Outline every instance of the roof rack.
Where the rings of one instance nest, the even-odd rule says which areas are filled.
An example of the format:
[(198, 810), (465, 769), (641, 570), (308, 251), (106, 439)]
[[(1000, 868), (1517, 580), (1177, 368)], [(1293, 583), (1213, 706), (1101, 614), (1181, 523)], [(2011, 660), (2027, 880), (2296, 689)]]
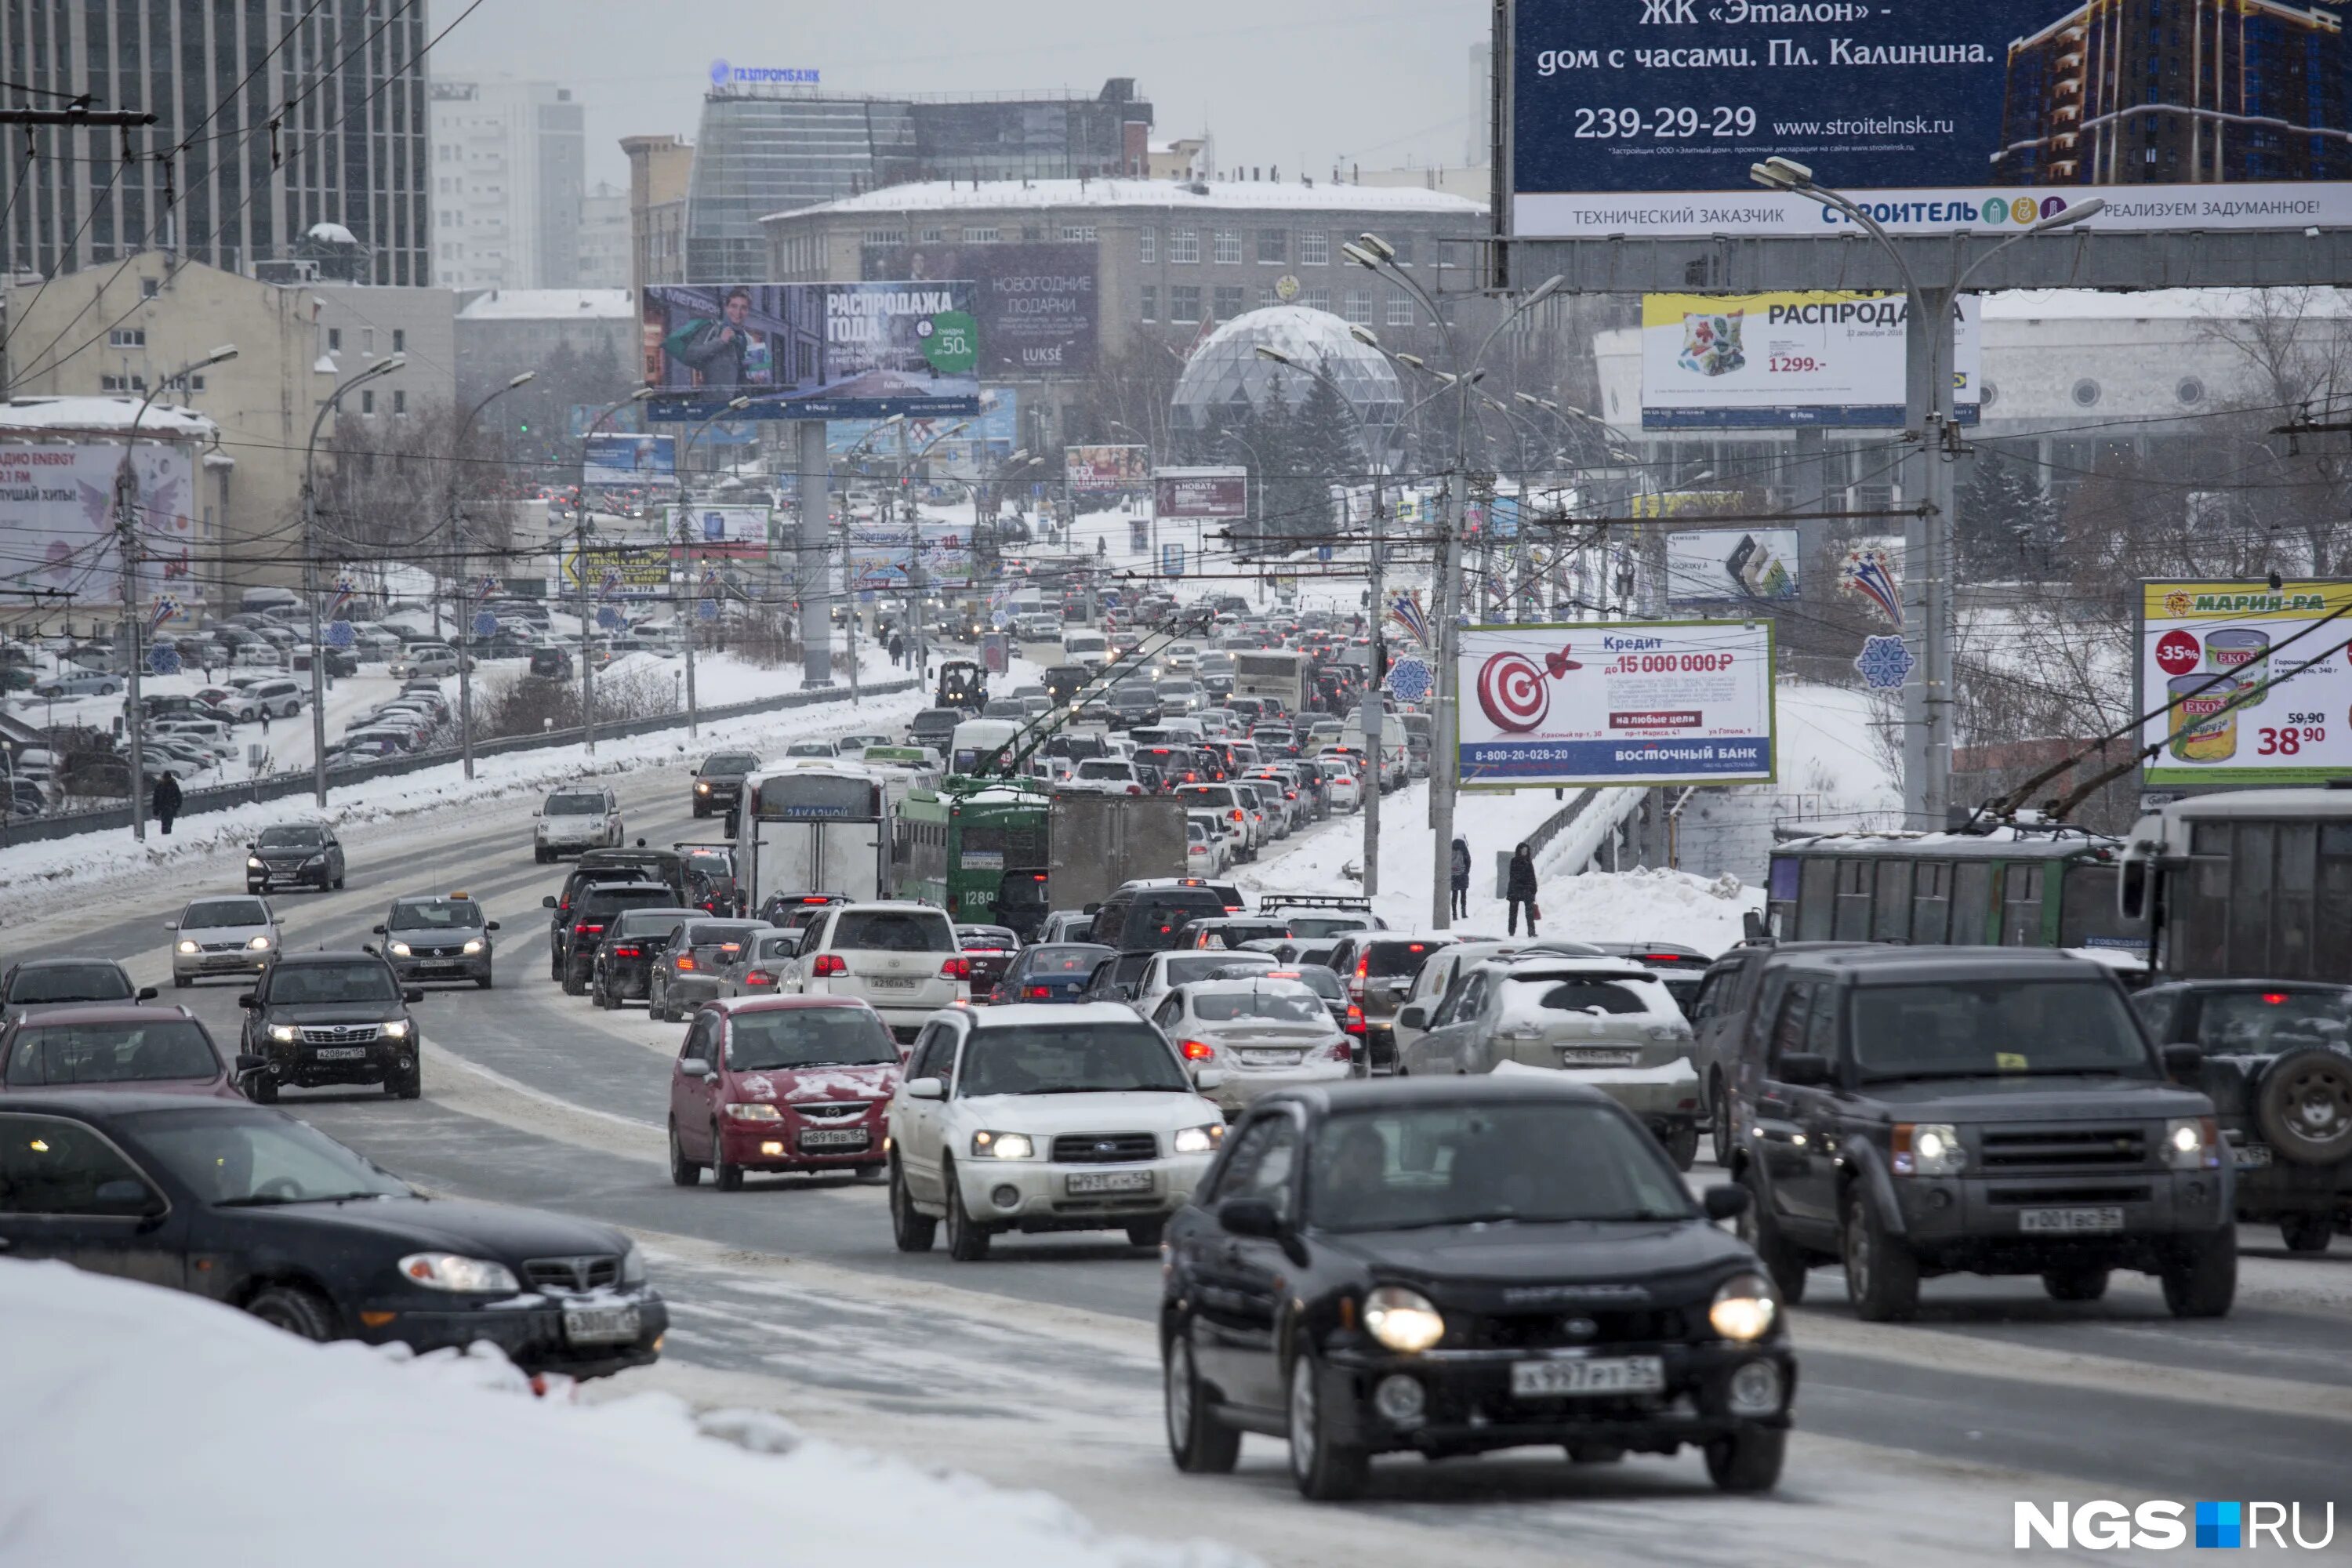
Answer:
[(1257, 911), (1263, 914), (1291, 909), (1330, 909), (1356, 912), (1370, 913), (1372, 906), (1370, 897), (1358, 895), (1261, 895)]

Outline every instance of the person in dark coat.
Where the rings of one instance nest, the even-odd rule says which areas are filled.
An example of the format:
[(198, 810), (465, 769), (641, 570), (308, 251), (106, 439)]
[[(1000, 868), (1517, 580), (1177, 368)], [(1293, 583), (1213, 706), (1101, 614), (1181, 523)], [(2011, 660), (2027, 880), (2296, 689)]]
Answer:
[(1466, 899), (1472, 868), (1471, 855), (1465, 839), (1457, 837), (1452, 841), (1451, 858), (1452, 913), (1456, 918), (1466, 917)]
[(152, 792), (151, 808), (163, 836), (170, 836), (173, 822), (180, 811), (183, 802), (181, 786), (174, 776), (167, 773), (158, 778)]
[(899, 634), (893, 632), (889, 637), (887, 645), (888, 655), (894, 668), (904, 666), (905, 640)]
[(1508, 935), (1517, 935), (1520, 910), (1525, 907), (1528, 936), (1533, 939), (1538, 933), (1537, 875), (1530, 847), (1523, 842), (1517, 847), (1509, 865), (1507, 882)]

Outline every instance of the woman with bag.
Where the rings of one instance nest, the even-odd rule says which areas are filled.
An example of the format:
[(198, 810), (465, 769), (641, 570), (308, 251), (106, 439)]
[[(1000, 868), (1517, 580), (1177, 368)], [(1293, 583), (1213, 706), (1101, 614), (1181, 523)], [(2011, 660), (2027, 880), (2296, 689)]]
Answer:
[(1528, 937), (1536, 937), (1539, 910), (1537, 904), (1537, 877), (1530, 847), (1522, 842), (1517, 847), (1509, 864), (1507, 883), (1508, 934), (1516, 936), (1521, 906), (1525, 906)]

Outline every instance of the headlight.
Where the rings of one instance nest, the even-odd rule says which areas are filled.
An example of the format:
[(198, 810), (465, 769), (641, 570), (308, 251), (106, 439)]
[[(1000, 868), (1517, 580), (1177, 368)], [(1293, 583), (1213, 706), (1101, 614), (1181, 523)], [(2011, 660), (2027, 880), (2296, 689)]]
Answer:
[(711, 786), (706, 782), (699, 782), (695, 785), (697, 794), (709, 794)]
[(406, 957), (412, 955), (413, 950), (408, 942), (394, 941), (387, 942), (387, 950), (392, 955)]
[(294, 1043), (299, 1037), (299, 1029), (293, 1026), (274, 1024), (268, 1026), (268, 1035), (271, 1040), (280, 1043)]
[(462, 950), (463, 953), (469, 956), (478, 954), (484, 951), (485, 943), (481, 938), (468, 939), (464, 944)]
[(1436, 1345), (1444, 1334), (1444, 1320), (1432, 1303), (1419, 1292), (1395, 1286), (1380, 1286), (1365, 1298), (1362, 1312), (1363, 1322), (1375, 1340), (1389, 1349), (1405, 1353), (1417, 1353)]
[(396, 1039), (405, 1039), (412, 1031), (411, 1022), (403, 1018), (384, 1022), (381, 1026), (383, 1034), (388, 1038)]
[(2167, 1122), (2164, 1136), (2164, 1161), (2168, 1168), (2176, 1170), (2218, 1169), (2221, 1163), (2221, 1141), (2217, 1120), (2209, 1119), (2175, 1119)]
[(1953, 1124), (1927, 1123), (1896, 1123), (1892, 1131), (1892, 1160), (1894, 1173), (1903, 1175), (1936, 1176), (1958, 1174), (1965, 1167), (1966, 1158), (1957, 1128)]
[(1709, 1310), (1709, 1321), (1716, 1332), (1727, 1339), (1746, 1342), (1757, 1340), (1769, 1332), (1777, 1321), (1779, 1304), (1776, 1290), (1769, 1279), (1753, 1272), (1733, 1276), (1717, 1289)]
[(447, 1253), (418, 1253), (401, 1258), (398, 1268), (408, 1281), (430, 1289), (458, 1292), (485, 1293), (511, 1293), (520, 1289), (512, 1271), (501, 1263)]
[(973, 1133), (971, 1148), (972, 1156), (1011, 1160), (1028, 1160), (1035, 1157), (1034, 1144), (1031, 1137), (1023, 1133), (980, 1131)]
[(320, 865), (324, 863), (326, 858), (321, 854), (310, 857), (304, 862), (304, 866)]
[(176, 952), (184, 954), (194, 954), (200, 951), (200, 945), (195, 941), (182, 939), (176, 945)]
[(1172, 1149), (1177, 1154), (1199, 1154), (1212, 1152), (1219, 1145), (1226, 1125), (1221, 1121), (1180, 1130), (1173, 1135)]
[(258, 857), (249, 857), (247, 862), (247, 868), (250, 870), (261, 870), (266, 869), (264, 862)]
[(247, 946), (250, 951), (266, 951), (272, 946), (272, 939), (266, 935), (257, 935), (248, 941)]
[(622, 1258), (619, 1281), (624, 1287), (646, 1284), (647, 1273), (642, 1252), (633, 1244), (628, 1246)]
[(725, 1112), (730, 1119), (740, 1121), (775, 1122), (782, 1121), (782, 1113), (774, 1104), (734, 1102), (724, 1106)]

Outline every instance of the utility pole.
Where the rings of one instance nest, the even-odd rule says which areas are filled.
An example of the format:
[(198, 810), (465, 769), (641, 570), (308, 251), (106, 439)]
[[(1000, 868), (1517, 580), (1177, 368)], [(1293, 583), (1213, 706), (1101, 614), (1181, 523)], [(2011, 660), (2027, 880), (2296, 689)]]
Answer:
[(589, 511), (583, 487), (575, 526), (575, 563), (579, 589), (577, 611), (583, 628), (581, 649), (581, 694), (583, 742), (587, 757), (594, 757), (594, 736), (593, 714), (593, 621), (588, 589), (590, 569), (588, 561)]
[[(1379, 870), (1381, 757), (1381, 748), (1385, 727), (1380, 694), (1384, 647), (1383, 625), (1385, 617), (1383, 500), (1379, 456), (1372, 456), (1371, 524), (1370, 555), (1370, 663), (1367, 684), (1360, 715), (1365, 753), (1371, 766), (1363, 798), (1362, 889), (1367, 898), (1379, 893)], [(1432, 746), (1433, 764), (1437, 749)]]
[(799, 447), (797, 474), (800, 532), (797, 557), (800, 567), (801, 632), (803, 641), (803, 687), (824, 687), (832, 685), (830, 613), (833, 595), (829, 508), (829, 468), (825, 420), (809, 420), (797, 423)]
[(302, 495), (304, 595), (309, 606), (311, 657), (311, 725), (314, 748), (314, 804), (323, 811), (327, 803), (325, 763), (324, 669), (328, 652), (323, 637), (316, 555), (316, 510), (314, 489), (307, 464)]
[(1906, 825), (1916, 830), (1942, 831), (1951, 800), (1954, 610), (1950, 579), (1954, 486), (1949, 373), (1944, 368), (1956, 363), (1953, 289), (1925, 286), (1916, 290), (1906, 319), (1906, 426), (1914, 449), (1905, 466), (1916, 481), (1906, 521), (1903, 581), (1906, 638), (1915, 664), (1903, 690)]
[(1433, 930), (1451, 929), (1451, 847), (1454, 826), (1456, 781), (1453, 775), (1456, 759), (1453, 747), (1459, 696), (1456, 679), (1464, 496), (1467, 475), (1458, 468), (1446, 477), (1446, 499), (1440, 545), (1441, 565), (1436, 586), (1438, 601), (1436, 675), (1438, 700), (1433, 723), (1438, 743), (1432, 745), (1430, 777), (1430, 816), (1433, 832)]
[(143, 762), (143, 705), (140, 644), (141, 618), (138, 603), (138, 483), (130, 460), (131, 441), (135, 440), (135, 432), (126, 439), (125, 460), (118, 471), (115, 492), (123, 621), (122, 646), (128, 650), (126, 721), (129, 747), (131, 818), (134, 840), (144, 841), (146, 835), (146, 800)]

